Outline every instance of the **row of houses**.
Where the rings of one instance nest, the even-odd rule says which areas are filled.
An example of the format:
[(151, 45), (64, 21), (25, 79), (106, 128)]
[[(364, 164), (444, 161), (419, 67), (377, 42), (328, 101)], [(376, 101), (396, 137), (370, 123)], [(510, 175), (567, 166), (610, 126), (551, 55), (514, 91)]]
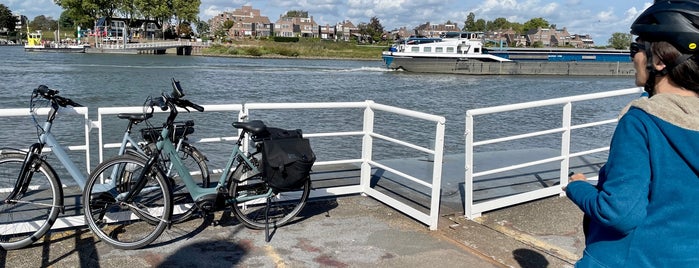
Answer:
[[(594, 41), (590, 35), (573, 34), (569, 33), (565, 27), (563, 29), (549, 28), (540, 28), (530, 30), (523, 34), (517, 33), (512, 29), (508, 29), (497, 31), (487, 31), (483, 33), (484, 42), (497, 46), (520, 47), (532, 47), (536, 46), (547, 47), (563, 47), (586, 48), (591, 48), (595, 47)], [(444, 24), (431, 24), (429, 22), (420, 25), (411, 31), (404, 28), (392, 31), (391, 35), (395, 39), (403, 38), (415, 35), (429, 37), (438, 37), (447, 32), (461, 31), (457, 24), (449, 22)]]
[(267, 16), (262, 16), (259, 9), (255, 9), (251, 6), (242, 6), (241, 8), (219, 14), (208, 21), (211, 31), (215, 33), (225, 28), (228, 21), (232, 22), (232, 27), (227, 29), (227, 35), (234, 38), (249, 37), (268, 37), (272, 36), (317, 38), (349, 41), (351, 36), (360, 30), (349, 21), (344, 21), (340, 22), (335, 25), (319, 25), (314, 21), (313, 16), (309, 16), (305, 13), (294, 16), (281, 15), (273, 24)]
[[(345, 20), (332, 25), (318, 25), (313, 18), (306, 13), (302, 14), (281, 15), (273, 24), (267, 16), (262, 16), (259, 9), (255, 9), (251, 6), (242, 6), (241, 8), (219, 14), (208, 21), (212, 32), (216, 32), (222, 29), (227, 21), (233, 22), (233, 26), (227, 30), (228, 36), (233, 38), (250, 37), (267, 37), (271, 36), (319, 38), (329, 40), (340, 40), (349, 41), (352, 36), (359, 36), (359, 28), (349, 21)], [(540, 28), (531, 30), (524, 34), (519, 34), (511, 29), (500, 31), (484, 32), (485, 41), (504, 46), (527, 47), (535, 46), (552, 47), (561, 46), (581, 48), (595, 47), (594, 42), (590, 35), (570, 34), (566, 28), (561, 29), (549, 28)], [(388, 37), (396, 40), (413, 36), (438, 37), (447, 32), (461, 31), (457, 23), (432, 24), (428, 22), (410, 30), (404, 27), (385, 33)]]

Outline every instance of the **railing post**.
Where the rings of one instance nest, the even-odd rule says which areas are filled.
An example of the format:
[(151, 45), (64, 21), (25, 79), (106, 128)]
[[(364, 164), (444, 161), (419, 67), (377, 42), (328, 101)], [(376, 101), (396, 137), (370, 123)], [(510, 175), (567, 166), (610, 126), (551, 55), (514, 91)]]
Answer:
[(431, 197), (430, 212), (430, 230), (437, 230), (438, 228), (439, 212), (441, 196), (441, 184), (443, 165), (443, 159), (445, 128), (445, 121), (444, 120), (437, 122), (436, 129), (434, 146), (433, 165)]
[(97, 115), (98, 116), (96, 124), (98, 125), (98, 147), (99, 161), (100, 163), (104, 161), (104, 142), (103, 138), (102, 115), (101, 110), (102, 109), (98, 108)]
[(473, 148), (473, 125), (474, 121), (473, 116), (469, 111), (466, 112), (465, 129), (464, 137), (465, 139), (465, 173), (464, 196), (465, 216), (470, 219), (473, 219), (480, 214), (474, 215), (473, 210), (473, 195), (474, 191), (473, 184), (473, 155), (474, 157)]
[[(563, 158), (560, 165), (560, 181), (559, 186), (563, 189), (568, 183), (568, 174), (570, 167), (570, 146), (571, 138), (572, 102), (568, 102), (563, 106), (562, 117), (562, 127), (563, 129), (561, 141), (561, 155)], [(565, 192), (562, 191), (560, 196), (564, 196)]]
[(91, 170), (90, 149), (90, 133), (92, 126), (91, 122), (88, 117), (88, 112), (86, 107), (85, 111), (83, 121), (84, 119), (84, 127), (85, 145), (86, 161), (86, 170), (87, 174), (89, 174)]
[(360, 185), (362, 192), (366, 192), (370, 188), (371, 176), (371, 168), (370, 161), (372, 160), (373, 146), (373, 137), (370, 135), (373, 133), (374, 125), (374, 112), (372, 107), (373, 101), (367, 100), (366, 103), (366, 107), (364, 111), (363, 126), (362, 153), (362, 161), (360, 175)]

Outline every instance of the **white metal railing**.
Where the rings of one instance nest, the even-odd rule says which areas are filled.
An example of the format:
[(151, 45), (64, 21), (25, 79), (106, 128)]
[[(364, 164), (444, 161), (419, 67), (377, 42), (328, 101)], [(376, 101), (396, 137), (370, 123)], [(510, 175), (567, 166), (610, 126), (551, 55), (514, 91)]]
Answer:
[[(364, 109), (363, 129), (354, 131), (317, 133), (304, 133), (304, 138), (325, 137), (362, 136), (363, 140), (361, 145), (362, 159), (346, 159), (330, 161), (317, 161), (313, 166), (326, 166), (338, 164), (355, 163), (361, 164), (360, 169), (360, 184), (317, 189), (312, 192), (313, 197), (331, 196), (362, 193), (372, 197), (404, 213), (429, 226), (430, 230), (436, 230), (438, 225), (441, 182), (445, 126), (445, 118), (443, 117), (380, 104), (370, 101), (360, 102), (297, 103), (257, 103), (214, 105), (203, 105), (205, 112), (224, 112), (229, 111), (238, 112), (238, 120), (245, 118), (254, 110), (307, 109), (336, 109), (351, 108)], [(381, 139), (399, 145), (415, 149), (433, 155), (433, 167), (432, 178), (427, 182), (381, 164), (372, 159), (372, 153), (373, 139)], [(374, 111), (380, 111), (435, 122), (435, 132), (433, 149), (426, 148), (388, 137), (374, 132)], [(410, 206), (371, 187), (372, 168), (380, 168), (431, 189), (429, 213), (425, 213)], [(142, 112), (144, 107), (109, 107), (107, 108), (98, 108), (98, 120), (92, 123), (92, 127), (99, 129), (99, 147), (100, 161), (103, 161), (103, 148), (120, 146), (116, 143), (103, 144), (102, 124), (104, 119), (104, 115), (111, 114), (135, 112)], [(190, 142), (197, 143), (220, 142), (234, 140), (238, 137), (209, 137), (190, 140)]]
[[(232, 111), (238, 113), (238, 120), (247, 118), (249, 113), (254, 110), (307, 109), (337, 109), (352, 108), (363, 109), (363, 119), (362, 129), (340, 132), (304, 133), (304, 137), (310, 138), (319, 137), (334, 137), (355, 136), (362, 137), (362, 143), (357, 145), (361, 150), (361, 159), (345, 159), (329, 161), (317, 161), (314, 166), (325, 166), (337, 164), (355, 163), (360, 164), (360, 185), (348, 185), (312, 190), (312, 197), (331, 196), (362, 193), (372, 197), (400, 211), (429, 226), (430, 230), (436, 230), (438, 225), (445, 125), (445, 118), (443, 117), (380, 104), (369, 101), (363, 102), (314, 103), (261, 103), (210, 105), (203, 105), (206, 112), (223, 112)], [(420, 179), (411, 176), (399, 170), (386, 166), (372, 159), (372, 149), (375, 139), (384, 140), (396, 145), (410, 148), (433, 155), (432, 177)], [(402, 116), (425, 120), (435, 123), (434, 143), (429, 145), (432, 149), (419, 146), (374, 132), (374, 114), (376, 110)], [(372, 172), (373, 168), (387, 171), (419, 184), (430, 188), (430, 203), (427, 214), (377, 190), (371, 186)], [(85, 149), (89, 148), (89, 131), (95, 128), (99, 129), (98, 141), (100, 162), (104, 160), (103, 149), (118, 147), (119, 143), (104, 143), (103, 132), (104, 120), (120, 120), (113, 116), (107, 117), (103, 115), (122, 113), (138, 113), (143, 112), (143, 107), (106, 107), (98, 108), (96, 121), (89, 121), (87, 117), (87, 108), (83, 107), (76, 109), (85, 115)], [(83, 215), (62, 217), (54, 224), (54, 228), (74, 227), (84, 225)], [(195, 143), (222, 142), (234, 140), (238, 137), (207, 137), (189, 141)], [(0, 117), (8, 116), (29, 115), (28, 109), (0, 109)], [(406, 130), (411, 133), (417, 131), (425, 131), (421, 130)], [(87, 158), (87, 167), (90, 171), (89, 159)], [(77, 149), (74, 145), (68, 149)], [(315, 150), (323, 150), (321, 147)]]
[[(91, 169), (90, 164), (90, 148), (89, 144), (90, 136), (90, 125), (88, 117), (88, 107), (72, 107), (70, 108), (61, 108), (58, 113), (60, 116), (67, 115), (78, 115), (83, 117), (84, 127), (84, 144), (78, 145), (72, 145), (64, 146), (71, 151), (84, 151), (85, 153), (86, 174), (90, 172)], [(9, 109), (0, 109), (0, 117), (27, 117), (27, 123), (29, 129), (33, 123), (29, 118), (31, 113), (29, 108), (11, 108)], [(49, 108), (37, 109), (37, 115), (43, 116), (48, 115)], [(21, 150), (27, 149), (29, 144), (28, 143), (26, 148), (16, 148)], [(39, 120), (45, 120), (44, 118), (36, 118)], [(45, 148), (46, 151), (50, 151), (50, 148)], [(43, 121), (38, 121), (41, 125)]]
[[(616, 118), (583, 124), (572, 125), (571, 121), (572, 105), (576, 102), (643, 93), (643, 88), (630, 88), (620, 90), (574, 96), (492, 107), (473, 109), (466, 111), (465, 132), (465, 216), (471, 219), (481, 216), (481, 213), (554, 195), (564, 195), (563, 189), (568, 183), (568, 173), (570, 158), (601, 152), (608, 151), (609, 147), (601, 147), (585, 151), (570, 153), (571, 130), (586, 128), (618, 122)], [(481, 202), (474, 204), (474, 179), (478, 177), (537, 165), (556, 161), (560, 161), (560, 172), (558, 185)], [(563, 104), (562, 113), (562, 122), (560, 127), (546, 130), (493, 139), (478, 141), (474, 141), (474, 132), (475, 116), (516, 111), (526, 109)], [(506, 167), (474, 172), (473, 166), (475, 154), (473, 147), (534, 137), (556, 133), (561, 133), (562, 137), (561, 142), (560, 155), (554, 157), (532, 161)]]

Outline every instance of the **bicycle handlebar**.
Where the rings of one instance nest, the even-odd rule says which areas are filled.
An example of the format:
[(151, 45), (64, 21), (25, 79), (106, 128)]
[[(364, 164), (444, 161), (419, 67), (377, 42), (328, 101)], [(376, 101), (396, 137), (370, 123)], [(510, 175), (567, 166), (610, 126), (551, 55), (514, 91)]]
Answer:
[(203, 107), (188, 100), (181, 97), (185, 96), (184, 91), (181, 87), (179, 82), (172, 77), (172, 85), (173, 89), (172, 94), (168, 95), (164, 93), (159, 98), (153, 99), (147, 105), (151, 107), (156, 106), (160, 108), (164, 111), (178, 107), (182, 108), (188, 111), (190, 110), (187, 108), (192, 108), (200, 112), (204, 112), (204, 107)]
[(53, 102), (62, 107), (70, 106), (75, 107), (82, 107), (84, 106), (73, 101), (72, 100), (58, 95), (59, 91), (51, 89), (44, 85), (40, 85), (37, 89), (33, 90), (33, 95), (42, 97), (48, 100)]

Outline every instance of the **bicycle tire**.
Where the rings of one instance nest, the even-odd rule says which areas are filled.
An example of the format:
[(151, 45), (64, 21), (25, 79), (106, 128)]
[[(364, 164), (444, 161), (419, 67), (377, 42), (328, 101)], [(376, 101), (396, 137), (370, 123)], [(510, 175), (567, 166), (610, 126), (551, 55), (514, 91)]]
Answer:
[[(41, 238), (53, 225), (63, 205), (62, 187), (55, 172), (48, 163), (42, 160), (35, 160), (40, 162), (38, 172), (33, 172), (30, 187), (25, 193), (15, 199), (20, 202), (7, 203), (3, 202), (8, 196), (11, 191), (0, 191), (0, 248), (7, 250), (19, 249), (30, 245)], [(12, 189), (15, 185), (26, 155), (21, 153), (2, 153), (0, 157), (0, 189)]]
[[(194, 217), (198, 208), (195, 204), (186, 186), (182, 181), (177, 171), (171, 170), (168, 176), (171, 180), (171, 187), (174, 207), (173, 208), (173, 214), (171, 218), (171, 222), (177, 224), (188, 220)], [(183, 142), (178, 153), (182, 162), (187, 169), (193, 172), (192, 177), (199, 186), (204, 188), (208, 188), (210, 184), (210, 176), (206, 157), (195, 147), (190, 144)], [(163, 163), (163, 170), (170, 170), (170, 161), (165, 159)], [(149, 155), (153, 151), (155, 144), (151, 143), (145, 151)]]
[[(168, 225), (172, 211), (172, 202), (168, 182), (164, 176), (156, 170), (152, 169), (148, 171), (144, 171), (146, 161), (141, 157), (126, 154), (110, 159), (99, 164), (90, 175), (83, 193), (83, 203), (85, 219), (90, 229), (104, 242), (116, 248), (123, 249), (137, 249), (148, 245), (160, 236)], [(133, 189), (138, 177), (142, 172), (150, 172), (145, 186), (133, 196), (132, 202), (124, 203), (116, 199), (122, 197), (129, 191)], [(103, 177), (106, 183), (99, 183)]]
[[(311, 182), (309, 178), (298, 190), (285, 192), (273, 193), (270, 199), (263, 197), (242, 202), (236, 201), (243, 197), (250, 195), (262, 195), (268, 192), (270, 188), (264, 181), (261, 174), (245, 174), (247, 170), (243, 165), (245, 163), (239, 163), (236, 169), (229, 176), (228, 180), (230, 183), (229, 191), (230, 195), (233, 200), (232, 208), (235, 215), (246, 227), (253, 229), (264, 229), (266, 225), (265, 213), (267, 202), (271, 202), (269, 205), (269, 210), (267, 214), (269, 226), (272, 228), (280, 227), (294, 219), (303, 208), (308, 198), (311, 186)], [(259, 163), (259, 161), (254, 161), (254, 163)]]

